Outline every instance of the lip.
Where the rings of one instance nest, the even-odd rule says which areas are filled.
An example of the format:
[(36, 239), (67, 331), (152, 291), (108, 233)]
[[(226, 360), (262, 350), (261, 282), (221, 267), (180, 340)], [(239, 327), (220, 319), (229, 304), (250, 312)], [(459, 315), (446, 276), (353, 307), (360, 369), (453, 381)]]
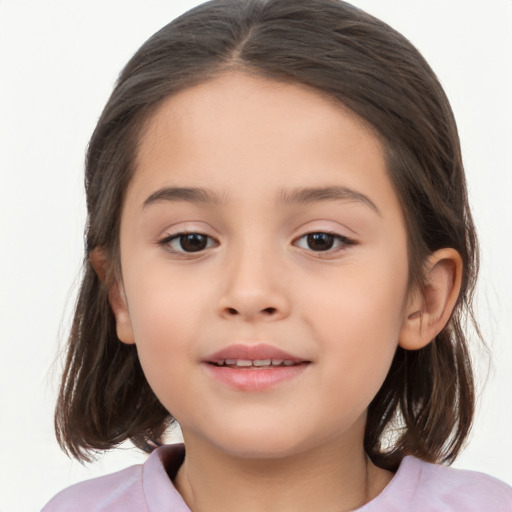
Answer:
[[(270, 345), (263, 344), (251, 345), (238, 344), (229, 346), (214, 353), (205, 358), (202, 362), (207, 375), (214, 380), (232, 389), (248, 392), (264, 391), (275, 387), (279, 384), (294, 379), (306, 371), (311, 361), (301, 358)], [(276, 366), (272, 368), (265, 368), (247, 367), (235, 368), (228, 366), (216, 366), (217, 362), (227, 359), (260, 360), (274, 359), (292, 361), (294, 365), (284, 366)]]
[(295, 363), (306, 362), (306, 360), (289, 353), (270, 345), (264, 344), (247, 345), (243, 344), (234, 344), (236, 345), (231, 345), (208, 356), (204, 360), (204, 362), (211, 363), (215, 363), (220, 360), (233, 359), (263, 360), (268, 359), (280, 359), (293, 361)]

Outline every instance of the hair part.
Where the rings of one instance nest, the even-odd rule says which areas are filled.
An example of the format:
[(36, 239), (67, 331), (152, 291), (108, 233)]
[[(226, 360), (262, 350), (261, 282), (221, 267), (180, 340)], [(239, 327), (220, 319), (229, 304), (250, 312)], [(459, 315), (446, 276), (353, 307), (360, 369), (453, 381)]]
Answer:
[[(365, 439), (365, 450), (378, 466), (395, 471), (404, 456), (411, 454), (430, 462), (451, 462), (457, 456), (470, 430), (474, 409), (474, 385), (464, 326), (466, 316), (473, 320), (471, 302), (478, 266), (478, 245), (468, 203), (457, 129), (448, 100), (435, 75), (418, 51), (401, 35), (381, 21), (340, 0), (213, 0), (192, 10), (167, 25), (148, 40), (131, 59), (122, 72), (93, 133), (87, 153), (85, 181), (88, 215), (84, 272), (71, 333), (55, 418), (57, 438), (64, 450), (80, 460), (90, 460), (91, 451), (110, 449), (128, 438), (147, 453), (160, 443), (168, 426), (174, 421), (150, 389), (139, 362), (135, 345), (125, 345), (117, 338), (114, 317), (108, 301), (108, 283), (120, 276), (119, 235), (124, 196), (136, 166), (138, 146), (144, 126), (166, 98), (229, 70), (241, 70), (274, 80), (304, 84), (349, 108), (379, 136), (385, 151), (389, 175), (401, 203), (408, 231), (410, 283), (422, 287), (425, 258), (439, 248), (455, 248), (463, 260), (463, 280), (459, 298), (448, 325), (427, 347), (413, 352), (398, 348), (386, 380), (369, 407)], [(100, 248), (105, 255), (107, 279), (102, 282), (89, 261), (91, 251)], [(382, 442), (394, 430), (394, 441), (386, 448)]]

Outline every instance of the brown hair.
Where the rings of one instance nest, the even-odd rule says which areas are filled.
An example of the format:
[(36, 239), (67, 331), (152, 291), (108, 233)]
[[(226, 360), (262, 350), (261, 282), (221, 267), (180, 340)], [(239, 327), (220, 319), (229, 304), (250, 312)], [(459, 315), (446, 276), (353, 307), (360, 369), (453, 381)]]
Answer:
[(189, 11), (156, 33), (138, 51), (123, 70), (93, 134), (86, 158), (87, 222), (85, 268), (69, 342), (66, 364), (56, 411), (56, 432), (60, 445), (76, 458), (88, 460), (90, 451), (108, 449), (128, 438), (147, 452), (159, 444), (166, 429), (173, 420), (150, 389), (139, 363), (135, 346), (121, 343), (116, 336), (115, 320), (107, 298), (108, 283), (100, 281), (89, 260), (90, 250), (101, 248), (112, 266), (106, 281), (119, 273), (119, 225), (124, 193), (134, 171), (138, 140), (144, 124), (166, 97), (230, 69), (242, 69), (271, 79), (303, 83), (343, 103), (365, 121), (381, 138), (386, 153), (389, 173), (404, 210), (409, 236), (410, 282), (422, 283), (422, 264), (430, 253), (445, 246), (456, 249), (462, 257), (464, 269), (461, 293), (449, 323), (429, 345), (415, 352), (398, 348), (385, 382), (369, 407), (364, 446), (376, 465), (395, 471), (404, 455), (411, 454), (431, 462), (450, 462), (456, 457), (470, 429), (474, 410), (474, 384), (463, 323), (468, 315), (472, 320), (471, 299), (478, 266), (477, 240), (469, 209), (456, 125), (447, 98), (432, 70), (414, 47), (392, 28), (349, 4), (336, 0), (214, 0)]

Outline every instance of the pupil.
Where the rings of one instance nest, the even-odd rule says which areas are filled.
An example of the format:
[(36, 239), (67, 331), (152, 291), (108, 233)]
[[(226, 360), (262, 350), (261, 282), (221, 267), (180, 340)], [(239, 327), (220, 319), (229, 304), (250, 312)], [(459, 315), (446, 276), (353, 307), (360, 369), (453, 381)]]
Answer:
[(332, 248), (334, 243), (334, 236), (330, 234), (326, 233), (312, 233), (307, 236), (307, 241), (309, 248), (315, 251), (323, 251), (328, 250)]
[(207, 237), (204, 235), (196, 233), (189, 233), (191, 234), (182, 235), (180, 238), (180, 244), (183, 250), (187, 252), (195, 252), (200, 251), (205, 249), (207, 244)]

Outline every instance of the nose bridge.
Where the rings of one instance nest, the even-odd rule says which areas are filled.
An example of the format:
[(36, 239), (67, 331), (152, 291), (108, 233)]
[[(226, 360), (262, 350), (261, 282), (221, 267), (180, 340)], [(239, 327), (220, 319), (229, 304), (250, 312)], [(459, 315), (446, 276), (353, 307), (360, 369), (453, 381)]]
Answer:
[(289, 303), (284, 284), (283, 266), (279, 249), (269, 239), (268, 235), (264, 233), (258, 235), (254, 233), (232, 246), (226, 255), (226, 260), (223, 293), (219, 301), (219, 311), (222, 315), (231, 317), (238, 316), (251, 320), (258, 318), (272, 319), (283, 318), (289, 314)]

